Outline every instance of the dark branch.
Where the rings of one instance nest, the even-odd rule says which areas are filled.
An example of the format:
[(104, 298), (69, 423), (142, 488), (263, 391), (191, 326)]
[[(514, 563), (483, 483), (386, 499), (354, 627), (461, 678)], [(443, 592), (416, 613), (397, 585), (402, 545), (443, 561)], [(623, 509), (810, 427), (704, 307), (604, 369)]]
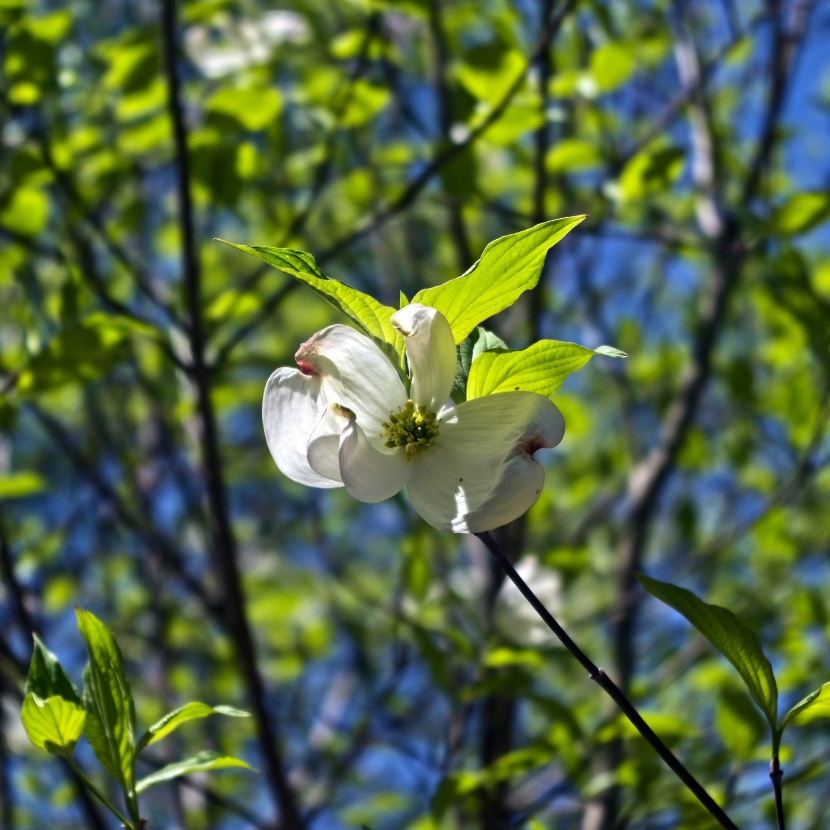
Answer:
[(211, 395), (210, 370), (205, 360), (206, 340), (202, 313), (201, 276), (190, 187), (190, 163), (177, 64), (177, 24), (175, 0), (161, 0), (161, 26), (165, 59), (169, 114), (172, 123), (175, 147), (175, 177), (182, 244), (183, 298), (188, 317), (188, 332), (192, 358), (192, 377), (195, 388), (201, 433), (199, 438), (209, 505), (209, 518), (214, 560), (223, 586), (228, 628), (234, 641), (250, 702), (258, 727), (259, 746), (264, 762), (270, 789), (285, 830), (300, 830), (303, 826), (298, 805), (285, 768), (277, 726), (269, 710), (265, 686), (257, 665), (256, 647), (248, 619), (237, 559), (237, 547), (231, 521), (220, 453), (220, 441)]
[(497, 544), (489, 532), (475, 534), (487, 548), (514, 584), (548, 627), (557, 637), (569, 653), (576, 659), (589, 675), (611, 698), (620, 710), (675, 774), (722, 827), (737, 830), (736, 826), (694, 777), (646, 723), (625, 695), (602, 669), (598, 668), (569, 636), (536, 596), (515, 569), (509, 559)]

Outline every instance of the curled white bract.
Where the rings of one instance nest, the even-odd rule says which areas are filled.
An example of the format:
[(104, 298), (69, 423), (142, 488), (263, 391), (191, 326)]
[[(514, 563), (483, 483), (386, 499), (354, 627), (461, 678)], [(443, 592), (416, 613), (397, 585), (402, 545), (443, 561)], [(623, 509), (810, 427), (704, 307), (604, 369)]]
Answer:
[(412, 303), (393, 315), (392, 324), (403, 334), (411, 377), (409, 393), (395, 367), (371, 339), (342, 324), (321, 330), (300, 346), (295, 356), (299, 368), (278, 368), (267, 382), (263, 402), (263, 421), (268, 447), (279, 469), (292, 480), (310, 486), (328, 488), (344, 486), (357, 500), (376, 504), (406, 488), (415, 510), (435, 528), (455, 532), (482, 532), (508, 523), (527, 511), (538, 499), (544, 480), (544, 468), (533, 456), (538, 449), (555, 447), (564, 435), (564, 420), (551, 400), (531, 392), (507, 392), (481, 397), (455, 405), (449, 400), (456, 369), (456, 349), (449, 323), (438, 310)]

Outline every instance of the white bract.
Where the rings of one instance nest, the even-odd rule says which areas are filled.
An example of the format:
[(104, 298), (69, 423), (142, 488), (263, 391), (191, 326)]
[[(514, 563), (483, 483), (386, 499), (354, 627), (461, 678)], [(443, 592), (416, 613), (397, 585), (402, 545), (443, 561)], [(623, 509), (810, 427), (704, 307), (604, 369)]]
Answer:
[(292, 11), (276, 10), (265, 13), (259, 20), (244, 19), (234, 20), (229, 14), (221, 13), (214, 16), (209, 26), (197, 24), (189, 26), (184, 32), (184, 50), (196, 67), (208, 78), (219, 78), (243, 71), (248, 67), (268, 63), (275, 48), (282, 43), (303, 42), (311, 38), (311, 30), (307, 20), (301, 15)]
[(537, 450), (556, 446), (564, 435), (564, 420), (551, 400), (531, 392), (503, 392), (454, 405), (449, 399), (456, 371), (456, 348), (450, 325), (440, 311), (412, 303), (392, 316), (391, 322), (404, 337), (411, 378), (409, 394), (397, 370), (371, 339), (344, 325), (329, 326), (301, 345), (295, 356), (299, 369), (278, 368), (268, 380), (263, 401), (263, 421), (268, 447), (281, 472), (296, 482), (320, 488), (344, 487), (358, 500), (372, 504), (391, 497), (406, 487), (415, 510), (435, 528), (456, 532), (484, 532), (512, 521), (536, 503), (544, 481), (544, 468), (532, 457)]

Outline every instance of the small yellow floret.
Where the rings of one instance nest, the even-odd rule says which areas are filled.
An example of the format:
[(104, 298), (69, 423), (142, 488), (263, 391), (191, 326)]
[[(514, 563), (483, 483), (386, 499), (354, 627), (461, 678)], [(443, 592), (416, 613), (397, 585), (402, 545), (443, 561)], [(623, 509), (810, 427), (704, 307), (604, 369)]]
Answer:
[(382, 424), (386, 439), (386, 446), (390, 448), (400, 447), (404, 448), (407, 460), (411, 459), (415, 453), (420, 452), (429, 447), (440, 432), (436, 414), (428, 409), (415, 405), (412, 400), (408, 400), (405, 405), (396, 412), (390, 413), (389, 420)]

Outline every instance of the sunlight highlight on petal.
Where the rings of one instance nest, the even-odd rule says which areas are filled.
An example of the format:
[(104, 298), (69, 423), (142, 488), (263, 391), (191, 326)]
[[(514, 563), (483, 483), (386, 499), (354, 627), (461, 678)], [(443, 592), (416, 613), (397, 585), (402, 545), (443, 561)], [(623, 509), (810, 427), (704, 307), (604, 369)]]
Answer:
[(526, 512), (537, 500), (544, 482), (544, 468), (532, 457), (536, 450), (556, 446), (564, 436), (564, 422), (558, 409), (547, 398), (531, 393), (516, 392), (498, 394), (466, 402), (442, 415), (440, 441), (421, 459), (413, 459), (413, 471), (408, 490), (413, 505), (420, 515), (437, 528), (454, 532), (480, 532), (504, 525)]

